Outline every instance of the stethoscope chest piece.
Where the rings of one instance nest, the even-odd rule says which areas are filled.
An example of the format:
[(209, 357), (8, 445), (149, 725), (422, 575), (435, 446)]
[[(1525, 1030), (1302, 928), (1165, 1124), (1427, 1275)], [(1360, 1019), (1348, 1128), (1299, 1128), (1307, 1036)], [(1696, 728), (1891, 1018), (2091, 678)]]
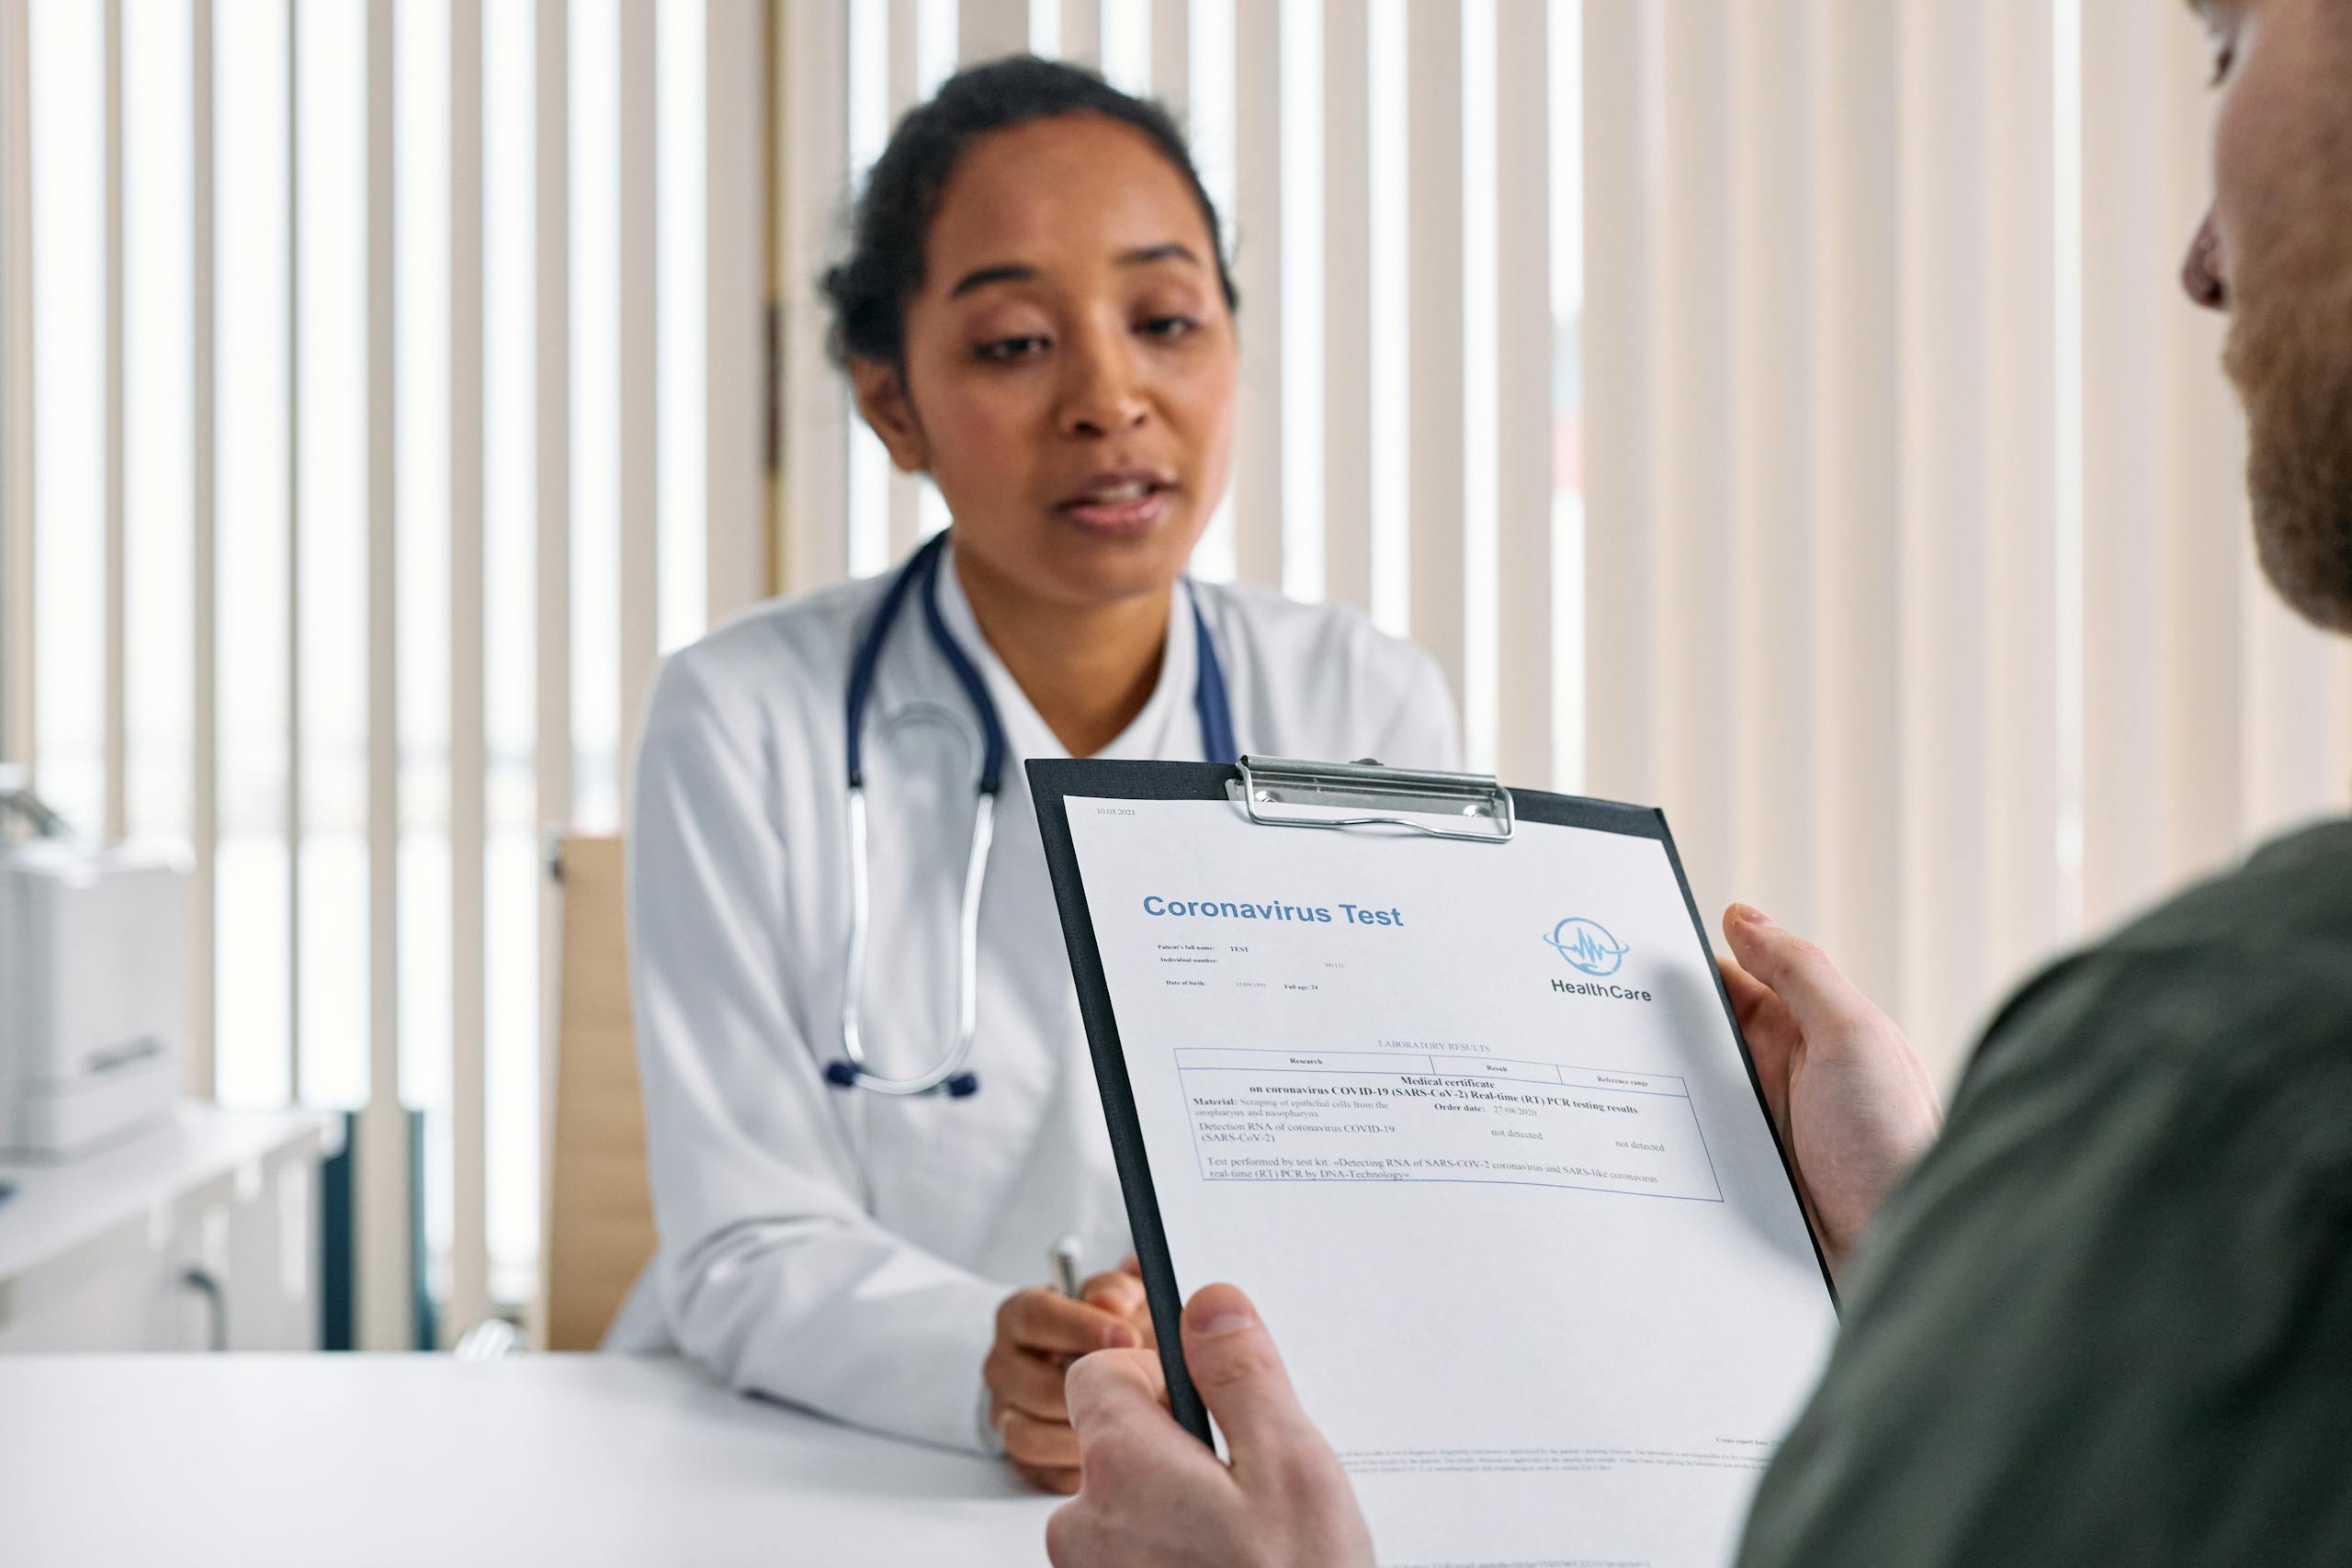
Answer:
[[(843, 1089), (861, 1087), (862, 1070), (850, 1060), (835, 1060), (826, 1066), (824, 1076), (828, 1084)], [(952, 1076), (937, 1086), (937, 1089), (951, 1098), (967, 1098), (978, 1092), (978, 1080), (975, 1073), (965, 1071)], [(883, 1080), (865, 1085), (879, 1089)]]

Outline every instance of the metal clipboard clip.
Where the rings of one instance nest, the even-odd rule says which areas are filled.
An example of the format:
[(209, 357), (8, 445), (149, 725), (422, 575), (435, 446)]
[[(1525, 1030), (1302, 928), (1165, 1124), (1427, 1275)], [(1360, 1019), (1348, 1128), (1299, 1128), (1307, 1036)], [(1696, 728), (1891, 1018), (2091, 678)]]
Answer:
[(1227, 793), (1257, 825), (1339, 829), (1391, 826), (1431, 837), (1501, 844), (1514, 837), (1515, 820), (1512, 795), (1492, 775), (1394, 769), (1370, 761), (1326, 762), (1245, 755), (1238, 760), (1239, 779), (1227, 782)]

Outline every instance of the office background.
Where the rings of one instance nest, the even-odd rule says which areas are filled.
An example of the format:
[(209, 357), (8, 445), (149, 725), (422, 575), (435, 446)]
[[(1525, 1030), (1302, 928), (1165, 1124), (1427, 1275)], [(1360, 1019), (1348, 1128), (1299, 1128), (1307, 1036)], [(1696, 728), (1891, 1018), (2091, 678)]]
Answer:
[(2221, 326), (2190, 311), (2173, 279), (2204, 197), (2202, 59), (2193, 27), (2143, 0), (90, 0), (0, 2), (0, 747), (76, 825), (185, 844), (196, 874), (190, 1091), (245, 1106), (300, 1101), (357, 1111), (360, 1342), (410, 1343), (413, 1253), (443, 1337), (536, 1300), (554, 947), (544, 836), (621, 822), (627, 747), (657, 657), (761, 595), (878, 570), (943, 519), (934, 496), (888, 469), (825, 361), (812, 279), (840, 243), (846, 189), (903, 110), (959, 62), (1024, 48), (1085, 60), (1183, 114), (1238, 247), (1246, 367), (1235, 488), (1196, 568), (1357, 604), (1436, 653), (1461, 694), (1472, 762), (1523, 783), (1663, 803), (1708, 909), (1737, 894), (1818, 937), (1949, 1074), (1982, 1013), (2028, 964), (2352, 786), (2352, 658), (2293, 624), (2259, 586), (2243, 522), (2238, 419), (2217, 367)]

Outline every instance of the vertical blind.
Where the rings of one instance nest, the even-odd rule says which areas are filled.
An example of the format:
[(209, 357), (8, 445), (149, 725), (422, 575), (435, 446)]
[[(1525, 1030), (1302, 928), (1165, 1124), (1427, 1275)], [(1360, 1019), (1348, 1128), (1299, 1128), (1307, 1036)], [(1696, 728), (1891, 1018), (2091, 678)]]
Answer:
[[(1236, 476), (1194, 569), (1354, 604), (1435, 653), (1460, 695), (1472, 762), (1520, 782), (1661, 803), (1708, 909), (1737, 894), (1819, 938), (1949, 1072), (1981, 1014), (2025, 966), (2301, 815), (2343, 807), (2352, 772), (2352, 654), (2295, 624), (2261, 586), (2246, 539), (2238, 417), (2216, 367), (2222, 324), (2191, 311), (2171, 281), (2206, 184), (2196, 30), (2142, 0), (0, 0), (0, 750), (84, 827), (186, 842), (198, 891), (194, 1089), (247, 1104), (299, 1099), (361, 1109), (362, 1342), (409, 1336), (406, 1107), (424, 1110), (427, 1248), (450, 1332), (531, 1290), (552, 914), (540, 834), (619, 822), (627, 752), (652, 660), (780, 578), (794, 591), (881, 568), (946, 520), (934, 491), (888, 468), (826, 361), (814, 279), (842, 245), (845, 198), (897, 118), (958, 63), (1022, 49), (1083, 61), (1180, 111), (1229, 229), (1246, 307)], [(772, 472), (763, 292), (776, 308)]]
[[(618, 824), (624, 746), (657, 655), (766, 589), (762, 417), (764, 6), (740, 0), (0, 0), (0, 424), (5, 424), (6, 752), (78, 827), (186, 843), (197, 885), (190, 1089), (238, 1104), (303, 1102), (356, 1110), (358, 1336), (371, 1348), (412, 1340), (411, 1181), (422, 1182), (430, 1282), (448, 1334), (531, 1296), (539, 1227), (538, 1151), (551, 905), (540, 867), (544, 829)], [(411, 1170), (410, 1110), (424, 1111), (424, 1168)]]
[(782, 561), (795, 589), (879, 568), (941, 517), (935, 498), (888, 469), (826, 363), (813, 278), (841, 243), (843, 199), (896, 116), (949, 67), (1023, 48), (1084, 62), (1180, 110), (1228, 224), (1242, 283), (1244, 367), (1233, 492), (1194, 568), (1356, 604), (1435, 654), (1461, 698), (1472, 762), (1519, 782), (1660, 803), (1675, 826), (1704, 910), (1742, 896), (1819, 939), (1949, 1075), (1985, 1011), (2028, 966), (2302, 815), (2344, 808), (2352, 782), (2352, 654), (2293, 622), (2260, 584), (2248, 541), (2238, 416), (2217, 367), (2222, 325), (2191, 310), (2172, 279), (2206, 190), (2204, 62), (2194, 26), (2140, 1), (1738, 0), (808, 0), (786, 9), (781, 176), (787, 387)]
[(1587, 4), (1588, 295), (1589, 788), (1663, 802), (1709, 906), (1740, 893), (1818, 937), (1949, 1071), (1986, 1008), (2031, 964), (2303, 814), (2344, 808), (2352, 771), (2352, 668), (2342, 647), (2294, 624), (2257, 581), (2244, 502), (2240, 418), (2218, 368), (2222, 322), (2188, 308), (2174, 279), (2208, 185), (2202, 40), (2178, 16), (2123, 0), (1759, 6)]

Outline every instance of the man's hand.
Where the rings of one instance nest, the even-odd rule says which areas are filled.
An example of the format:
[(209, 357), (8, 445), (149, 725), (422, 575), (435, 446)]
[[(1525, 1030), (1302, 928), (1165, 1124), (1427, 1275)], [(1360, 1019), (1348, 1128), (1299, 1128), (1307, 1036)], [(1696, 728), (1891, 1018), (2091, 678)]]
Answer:
[(1013, 1293), (998, 1309), (996, 1339), (983, 1364), (983, 1379), (989, 1394), (989, 1419), (1004, 1442), (1007, 1458), (1023, 1476), (1043, 1489), (1068, 1494), (1079, 1489), (1078, 1444), (1069, 1422), (1064, 1395), (1065, 1370), (1072, 1359), (1097, 1349), (1155, 1346), (1148, 1308), (1135, 1258), (1131, 1256), (1116, 1269), (1087, 1280), (1079, 1300), (1067, 1299), (1050, 1288), (1037, 1287)]
[(1185, 1363), (1231, 1454), (1226, 1464), (1174, 1422), (1162, 1404), (1164, 1389), (1157, 1356), (1137, 1350), (1091, 1356), (1071, 1370), (1068, 1394), (1086, 1480), (1079, 1498), (1052, 1515), (1046, 1533), (1049, 1558), (1059, 1568), (1373, 1568), (1373, 1549), (1347, 1475), (1296, 1400), (1271, 1338), (1242, 1292), (1221, 1283), (1197, 1292), (1182, 1315)]
[(1724, 914), (1722, 929), (1737, 961), (1721, 960), (1722, 976), (1750, 1050), (1772, 1117), (1797, 1171), (1800, 1188), (1833, 1269), (1842, 1264), (1884, 1198), (1941, 1127), (1941, 1108), (1932, 1081), (1899, 1028), (1846, 979), (1821, 951), (1746, 905), (1735, 904)]

